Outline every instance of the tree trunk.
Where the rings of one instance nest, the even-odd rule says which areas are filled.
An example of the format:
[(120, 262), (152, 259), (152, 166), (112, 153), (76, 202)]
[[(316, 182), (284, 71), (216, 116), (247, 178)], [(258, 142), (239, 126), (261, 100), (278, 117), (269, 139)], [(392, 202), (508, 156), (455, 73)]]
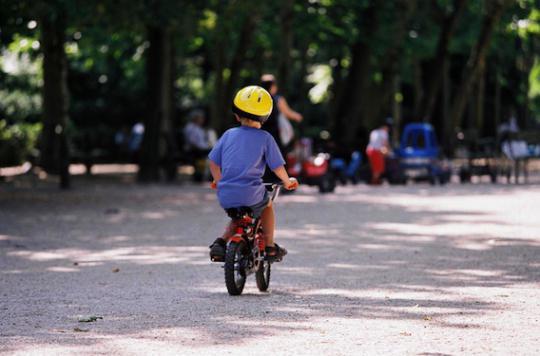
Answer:
[[(214, 70), (214, 93), (211, 108), (211, 126), (218, 130), (219, 132), (223, 131), (233, 123), (230, 121), (231, 113), (231, 104), (238, 81), (241, 69), (245, 61), (248, 48), (252, 43), (255, 26), (259, 18), (259, 12), (258, 5), (246, 1), (244, 2), (231, 2), (224, 8), (220, 9), (220, 19), (214, 31), (214, 38), (212, 51)], [(231, 47), (231, 42), (232, 34), (224, 20), (241, 10), (245, 11), (243, 18), (236, 47), (229, 60), (227, 54), (227, 49)]]
[(396, 12), (400, 14), (394, 22), (392, 30), (392, 39), (388, 49), (383, 56), (382, 70), (383, 78), (382, 84), (374, 88), (370, 91), (374, 97), (369, 102), (375, 102), (378, 97), (381, 105), (377, 106), (373, 105), (374, 109), (371, 116), (366, 117), (367, 121), (375, 123), (383, 116), (390, 115), (390, 108), (392, 108), (395, 101), (395, 83), (396, 79), (399, 75), (399, 66), (401, 62), (401, 58), (403, 51), (404, 40), (407, 34), (408, 23), (416, 8), (417, 4), (417, 0), (403, 0), (395, 2)]
[(493, 2), (491, 11), (487, 11), (483, 20), (480, 34), (477, 42), (473, 48), (463, 72), (461, 81), (453, 101), (450, 120), (454, 127), (459, 127), (461, 123), (463, 113), (468, 100), (472, 85), (476, 79), (479, 66), (483, 64), (491, 39), (494, 30), (509, 0)]
[(415, 58), (413, 61), (413, 67), (412, 69), (413, 77), (414, 99), (413, 110), (415, 117), (416, 115), (416, 120), (420, 120), (422, 117), (420, 113), (421, 109), (420, 110), (424, 96), (422, 81), (422, 67), (419, 60)]
[(494, 106), (494, 125), (496, 136), (498, 133), (498, 129), (501, 123), (501, 83), (499, 71), (499, 64), (500, 63), (496, 62), (495, 69), (495, 83)]
[(43, 123), (41, 165), (47, 172), (60, 175), (60, 187), (66, 189), (70, 187), (69, 164), (69, 152), (66, 133), (66, 127), (68, 120), (69, 95), (67, 84), (67, 61), (64, 50), (66, 23), (66, 15), (63, 9), (53, 9), (49, 8), (42, 17), (41, 41), (43, 53)]
[(443, 102), (442, 109), (442, 117), (443, 121), (441, 126), (442, 128), (442, 144), (445, 150), (445, 153), (449, 155), (450, 153), (450, 149), (454, 135), (450, 119), (450, 105), (451, 87), (450, 66), (450, 57), (447, 57), (443, 63), (442, 69), (443, 73), (442, 88), (442, 98)]
[(221, 35), (216, 35), (219, 37), (216, 41), (213, 55), (214, 61), (214, 72), (213, 99), (211, 107), (211, 126), (220, 132), (225, 120), (223, 111), (224, 81), (223, 74), (225, 67), (225, 56), (223, 42), (221, 39)]
[(534, 62), (538, 52), (534, 52), (526, 43), (523, 39), (519, 38), (518, 40), (520, 49), (520, 53), (518, 56), (518, 63), (517, 68), (520, 74), (520, 82), (519, 87), (521, 91), (520, 95), (523, 99), (522, 105), (520, 105), (521, 115), (521, 127), (526, 130), (534, 126), (534, 122), (530, 120), (531, 107), (529, 93), (530, 88), (529, 75), (534, 64)]
[[(409, 1), (401, 0), (394, 3), (397, 18), (393, 23), (393, 36), (379, 67), (383, 75), (383, 83), (372, 83), (372, 49), (367, 39), (361, 36), (351, 49), (352, 60), (348, 75), (344, 84), (343, 93), (340, 97), (338, 102), (335, 132), (337, 137), (342, 137), (344, 144), (350, 147), (356, 146), (356, 141), (359, 129), (362, 125), (366, 128), (375, 126), (382, 115), (388, 115), (391, 109), (392, 95), (394, 88), (394, 81), (399, 69), (399, 58), (408, 22), (416, 6), (416, 1)], [(373, 33), (377, 31), (378, 24), (377, 13), (377, 5), (373, 3), (362, 12), (359, 17), (359, 25)]]
[[(348, 147), (354, 145), (354, 140), (362, 121), (361, 113), (363, 102), (368, 102), (369, 86), (371, 69), (371, 55), (372, 51), (365, 37), (360, 36), (352, 46), (350, 50), (351, 54), (351, 63), (340, 94), (336, 99), (336, 108), (333, 131), (335, 137), (340, 137), (344, 146)], [(371, 4), (358, 15), (357, 23), (359, 27), (369, 28), (374, 33), (377, 27), (377, 8), (375, 4)]]
[(160, 180), (160, 165), (165, 156), (167, 148), (166, 140), (166, 136), (170, 130), (170, 124), (172, 116), (172, 111), (171, 92), (173, 88), (172, 83), (172, 64), (171, 41), (170, 30), (164, 27), (148, 26), (148, 37), (150, 44), (146, 65), (148, 100), (148, 111), (144, 121), (145, 127), (145, 131), (141, 148), (138, 178), (139, 182), (155, 182)]
[[(237, 45), (229, 64), (229, 75), (225, 84), (224, 92), (221, 111), (225, 117), (230, 117), (232, 101), (237, 87), (241, 69), (245, 61), (247, 51), (252, 42), (256, 24), (258, 20), (258, 13), (249, 11), (240, 30), (240, 34)], [(223, 131), (230, 125), (226, 121), (222, 120), (219, 128)]]
[(448, 55), (448, 48), (456, 27), (458, 21), (465, 9), (468, 0), (454, 0), (453, 11), (443, 22), (442, 29), (438, 40), (436, 53), (434, 57), (426, 66), (424, 73), (424, 85), (422, 98), (419, 111), (415, 111), (419, 119), (426, 121), (430, 121), (443, 78), (441, 69)]
[(293, 44), (293, 33), (292, 29), (293, 23), (293, 12), (294, 0), (282, 0), (280, 18), (281, 44), (279, 57), (278, 78), (281, 93), (287, 97), (290, 81), (291, 58), (290, 54)]
[(330, 117), (330, 123), (329, 127), (332, 128), (337, 127), (337, 117), (340, 111), (338, 99), (341, 97), (344, 85), (343, 75), (342, 58), (340, 55), (336, 60), (336, 64), (332, 68), (332, 76), (333, 82), (329, 88), (331, 96), (329, 107)]
[[(290, 91), (288, 97), (289, 103), (294, 102), (295, 108), (301, 113), (305, 115), (311, 107), (311, 104), (309, 96), (309, 91), (311, 87), (311, 83), (308, 83), (305, 79), (308, 75), (309, 58), (307, 53), (308, 51), (308, 44), (301, 44), (298, 49), (299, 53), (301, 54), (298, 60), (298, 65), (299, 67), (294, 82), (294, 92)], [(306, 127), (302, 124), (297, 127), (302, 130)], [(302, 131), (299, 132), (302, 134)]]
[(392, 116), (394, 120), (394, 124), (392, 130), (392, 145), (398, 148), (400, 139), (399, 135), (402, 121), (402, 115), (401, 100), (402, 99), (398, 100), (397, 96), (401, 91), (401, 77), (398, 75), (396, 75), (393, 80), (392, 101)]
[(351, 51), (351, 55), (352, 59), (348, 74), (346, 78), (341, 96), (338, 99), (337, 112), (334, 129), (335, 137), (342, 137), (342, 143), (348, 146), (352, 144), (359, 126), (362, 121), (360, 117), (362, 105), (362, 102), (367, 101), (363, 98), (368, 95), (368, 82), (370, 78), (369, 74), (371, 70), (370, 63), (371, 51), (369, 47), (363, 40), (359, 40), (353, 47)]
[(486, 73), (485, 75), (486, 66), (484, 62), (479, 68), (478, 73), (477, 91), (476, 100), (476, 108), (475, 112), (476, 120), (476, 125), (475, 125), (479, 135), (479, 137), (483, 137), (484, 133), (484, 111), (485, 89), (485, 81)]

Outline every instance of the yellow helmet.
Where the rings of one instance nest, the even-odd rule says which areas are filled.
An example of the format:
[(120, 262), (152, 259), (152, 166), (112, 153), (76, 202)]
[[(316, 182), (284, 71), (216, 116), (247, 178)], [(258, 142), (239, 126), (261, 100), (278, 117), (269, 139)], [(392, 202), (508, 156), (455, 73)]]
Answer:
[(238, 91), (233, 101), (233, 112), (242, 117), (263, 123), (265, 122), (271, 113), (273, 108), (273, 101), (271, 96), (266, 90), (259, 86), (247, 86)]

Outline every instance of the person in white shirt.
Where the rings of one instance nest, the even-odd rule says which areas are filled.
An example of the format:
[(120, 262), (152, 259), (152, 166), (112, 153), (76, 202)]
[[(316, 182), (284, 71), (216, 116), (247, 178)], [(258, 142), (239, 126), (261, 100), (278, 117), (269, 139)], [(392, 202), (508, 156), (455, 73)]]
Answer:
[(372, 131), (371, 130), (369, 143), (366, 150), (366, 154), (369, 160), (372, 174), (371, 184), (377, 185), (382, 184), (381, 177), (385, 170), (385, 156), (389, 154), (391, 150), (389, 139), (390, 124), (388, 119), (382, 126)]

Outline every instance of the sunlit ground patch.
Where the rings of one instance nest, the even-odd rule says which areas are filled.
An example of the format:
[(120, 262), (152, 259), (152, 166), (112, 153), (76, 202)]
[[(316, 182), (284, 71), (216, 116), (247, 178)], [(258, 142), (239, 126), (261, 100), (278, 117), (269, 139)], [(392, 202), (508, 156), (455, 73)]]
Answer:
[(6, 254), (9, 256), (24, 258), (33, 261), (46, 262), (44, 261), (67, 260), (83, 264), (90, 262), (94, 263), (115, 261), (130, 262), (143, 265), (154, 264), (162, 264), (183, 262), (193, 264), (207, 264), (207, 248), (200, 246), (177, 247), (165, 246), (138, 246), (136, 247), (121, 247), (97, 251), (81, 249), (60, 249), (48, 251), (11, 251)]
[(46, 268), (47, 271), (54, 272), (69, 272), (67, 273), (74, 272), (78, 272), (81, 270), (77, 268), (67, 267), (55, 266), (53, 267)]

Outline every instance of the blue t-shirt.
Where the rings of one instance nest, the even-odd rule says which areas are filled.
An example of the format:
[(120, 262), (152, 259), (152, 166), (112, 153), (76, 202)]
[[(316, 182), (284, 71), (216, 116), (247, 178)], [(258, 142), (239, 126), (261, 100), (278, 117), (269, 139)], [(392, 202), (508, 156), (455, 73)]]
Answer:
[(265, 192), (262, 179), (267, 164), (273, 170), (286, 164), (273, 137), (267, 132), (263, 130), (246, 126), (241, 126), (226, 131), (222, 136), (209, 154), (209, 159), (221, 167), (222, 177), (218, 184), (217, 193), (220, 204), (224, 209), (235, 207), (255, 205), (263, 200)]

